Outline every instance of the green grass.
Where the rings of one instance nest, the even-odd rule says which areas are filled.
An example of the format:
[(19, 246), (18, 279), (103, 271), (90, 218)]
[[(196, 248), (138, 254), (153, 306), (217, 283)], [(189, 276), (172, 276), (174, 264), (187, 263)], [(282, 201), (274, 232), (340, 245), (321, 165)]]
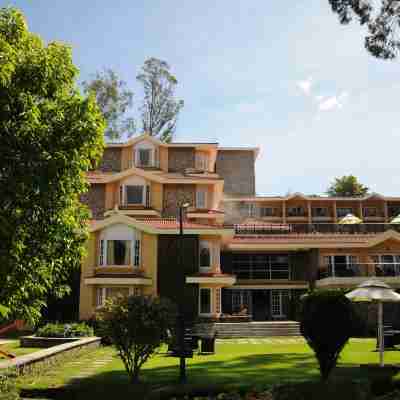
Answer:
[[(20, 356), (34, 352), (42, 349), (37, 348), (28, 348), (20, 347), (19, 341), (14, 341), (16, 342), (11, 342), (4, 344), (0, 344), (0, 350), (4, 350), (11, 353), (17, 355), (15, 356)], [(0, 353), (0, 361), (5, 361), (3, 360), (9, 359)]]
[[(310, 348), (305, 344), (244, 344), (218, 343), (215, 355), (195, 355), (193, 359), (187, 360), (189, 382), (193, 384), (227, 384), (240, 387), (265, 387), (279, 383), (317, 380), (319, 376), (317, 363)], [(80, 358), (83, 367), (78, 367), (70, 361), (64, 361), (61, 366), (34, 376), (25, 376), (18, 380), (19, 388), (32, 392), (50, 389), (61, 390), (68, 389), (73, 391), (76, 400), (92, 397), (98, 400), (130, 395), (137, 395), (149, 389), (176, 383), (178, 379), (178, 359), (161, 354), (154, 357), (143, 367), (142, 375), (143, 385), (138, 388), (130, 385), (124, 367), (113, 348), (107, 347), (83, 353)], [(343, 351), (339, 364), (334, 373), (334, 378), (359, 379), (366, 379), (366, 370), (360, 368), (359, 364), (378, 363), (378, 354), (375, 350), (375, 340), (367, 339), (365, 340), (352, 340)], [(96, 361), (110, 356), (114, 357), (111, 362), (103, 366), (96, 367), (92, 376), (74, 382), (71, 377)], [(385, 362), (400, 364), (400, 351), (387, 351), (385, 355)]]

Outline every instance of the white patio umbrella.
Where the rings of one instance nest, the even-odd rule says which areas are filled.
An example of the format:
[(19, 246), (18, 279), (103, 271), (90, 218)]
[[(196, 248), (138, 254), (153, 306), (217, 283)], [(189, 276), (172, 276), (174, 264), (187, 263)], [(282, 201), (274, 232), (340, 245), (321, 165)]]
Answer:
[(354, 215), (350, 213), (338, 221), (339, 224), (348, 225), (350, 225), (359, 224), (363, 222), (361, 219)]
[(376, 302), (378, 305), (378, 334), (380, 358), (380, 366), (384, 367), (384, 360), (383, 356), (384, 352), (384, 343), (383, 320), (383, 302), (400, 302), (400, 294), (397, 293), (387, 284), (377, 280), (369, 280), (359, 285), (356, 289), (346, 294), (346, 297), (356, 302), (360, 302), (364, 301), (369, 302)]
[(398, 215), (389, 222), (392, 224), (400, 224), (400, 214)]

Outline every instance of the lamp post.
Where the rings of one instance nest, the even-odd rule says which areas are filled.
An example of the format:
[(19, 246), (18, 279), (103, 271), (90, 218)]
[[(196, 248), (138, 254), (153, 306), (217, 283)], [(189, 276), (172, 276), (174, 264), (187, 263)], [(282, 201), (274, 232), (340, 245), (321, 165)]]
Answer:
[[(185, 319), (183, 307), (183, 298), (179, 301), (178, 318), (178, 332), (180, 357), (180, 373), (179, 382), (183, 384), (187, 383), (186, 369), (185, 338)], [(189, 203), (184, 203), (179, 205), (179, 241), (178, 239), (179, 247), (179, 266), (182, 278), (182, 294), (184, 291), (185, 281), (185, 277), (183, 261), (184, 236), (183, 229), (183, 210), (189, 207)]]

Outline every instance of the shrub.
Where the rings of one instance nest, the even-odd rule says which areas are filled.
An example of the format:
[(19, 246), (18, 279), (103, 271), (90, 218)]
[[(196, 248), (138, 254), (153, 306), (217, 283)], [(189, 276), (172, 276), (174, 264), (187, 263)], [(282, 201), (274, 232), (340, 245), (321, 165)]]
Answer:
[(67, 338), (74, 337), (85, 337), (94, 335), (93, 328), (89, 327), (84, 323), (76, 323), (66, 324), (52, 323), (48, 323), (42, 327), (37, 330), (36, 336), (43, 337)]
[(143, 296), (130, 296), (128, 297), (118, 297), (115, 299), (107, 302), (105, 307), (99, 312), (98, 316), (104, 323), (105, 334), (111, 338), (119, 353), (128, 374), (133, 383), (138, 383), (140, 370), (144, 363), (153, 355), (156, 350), (167, 338), (167, 329), (171, 327), (171, 321), (173, 321), (175, 316), (175, 309), (169, 301), (160, 299)]
[(6, 374), (0, 374), (0, 400), (16, 400), (20, 399), (15, 383), (14, 379), (10, 376)]
[(301, 332), (308, 344), (313, 350), (318, 361), (322, 379), (325, 381), (336, 364), (341, 351), (350, 338), (354, 328), (354, 314), (350, 300), (345, 297), (342, 291), (338, 290), (316, 290), (304, 296), (302, 300), (301, 327)]

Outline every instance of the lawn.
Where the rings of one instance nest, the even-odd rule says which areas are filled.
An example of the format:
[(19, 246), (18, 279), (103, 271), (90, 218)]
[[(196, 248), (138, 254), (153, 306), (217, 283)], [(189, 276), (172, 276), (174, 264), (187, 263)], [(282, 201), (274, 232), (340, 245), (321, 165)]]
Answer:
[[(0, 350), (3, 350), (16, 355), (16, 356), (20, 356), (34, 352), (42, 349), (37, 348), (28, 348), (20, 347), (19, 341), (15, 340), (17, 341), (9, 342), (4, 344), (0, 344)], [(3, 360), (9, 359), (0, 353), (0, 361), (5, 361)]]
[[(272, 343), (264, 343), (259, 340), (251, 341), (222, 341), (217, 344), (216, 355), (195, 355), (193, 359), (187, 359), (189, 382), (193, 384), (227, 384), (239, 387), (267, 387), (278, 383), (316, 380), (319, 376), (316, 360), (308, 346), (300, 340), (289, 342), (285, 339), (279, 340), (274, 339)], [(112, 347), (106, 347), (83, 353), (78, 362), (76, 359), (63, 362), (62, 366), (50, 370), (37, 376), (27, 376), (19, 379), (18, 386), (27, 393), (32, 393), (50, 389), (59, 393), (67, 390), (66, 398), (81, 399), (94, 398), (98, 400), (107, 399), (124, 394), (141, 395), (150, 388), (159, 387), (177, 382), (178, 376), (178, 359), (170, 357), (162, 352), (153, 358), (144, 366), (142, 377), (144, 383), (140, 388), (130, 385), (122, 363)], [(375, 350), (375, 341), (371, 339), (353, 339), (345, 348), (335, 374), (335, 378), (364, 379), (366, 371), (360, 368), (359, 364), (378, 363), (378, 354)], [(385, 362), (400, 364), (400, 351), (388, 351), (385, 355)], [(71, 378), (78, 374), (84, 375), (78, 380)], [(85, 371), (90, 371), (85, 377)]]

